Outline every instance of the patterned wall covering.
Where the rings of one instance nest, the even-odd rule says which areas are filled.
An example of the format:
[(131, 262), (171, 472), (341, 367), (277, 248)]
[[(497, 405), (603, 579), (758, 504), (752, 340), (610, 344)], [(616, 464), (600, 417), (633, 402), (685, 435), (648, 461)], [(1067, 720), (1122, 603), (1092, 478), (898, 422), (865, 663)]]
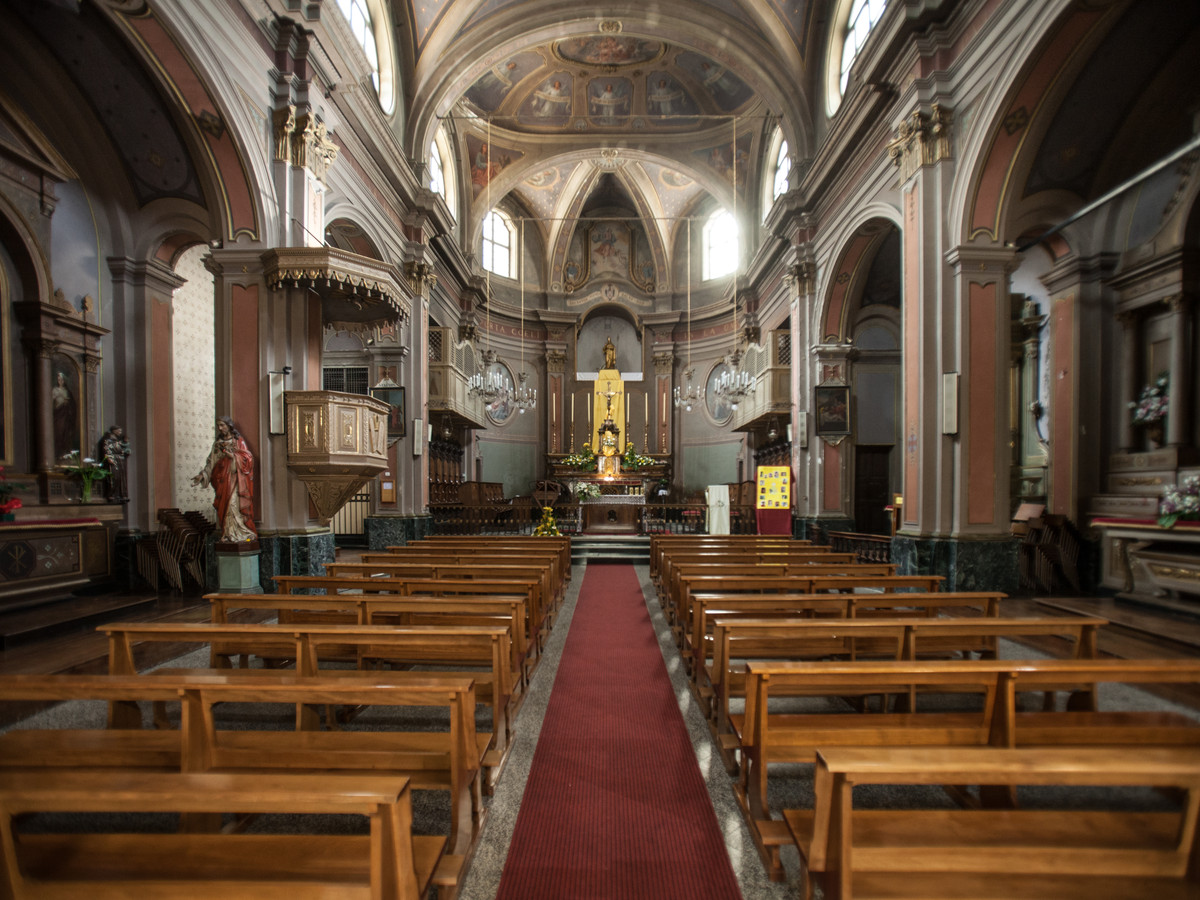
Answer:
[(191, 479), (203, 468), (215, 434), (215, 385), (214, 290), (213, 277), (201, 263), (208, 250), (202, 245), (197, 245), (183, 254), (176, 268), (176, 273), (187, 279), (187, 283), (175, 293), (173, 307), (175, 490), (174, 505), (179, 508), (201, 510), (213, 518), (213, 490), (192, 485)]

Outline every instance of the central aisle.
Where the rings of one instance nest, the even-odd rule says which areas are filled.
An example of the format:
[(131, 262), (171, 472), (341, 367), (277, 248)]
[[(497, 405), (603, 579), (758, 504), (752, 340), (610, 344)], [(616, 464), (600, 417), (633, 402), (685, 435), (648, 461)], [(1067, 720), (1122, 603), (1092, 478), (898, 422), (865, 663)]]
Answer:
[(497, 895), (498, 900), (563, 900), (569, 898), (724, 900), (741, 897), (711, 802), (697, 764), (633, 566), (588, 566), (535, 752)]

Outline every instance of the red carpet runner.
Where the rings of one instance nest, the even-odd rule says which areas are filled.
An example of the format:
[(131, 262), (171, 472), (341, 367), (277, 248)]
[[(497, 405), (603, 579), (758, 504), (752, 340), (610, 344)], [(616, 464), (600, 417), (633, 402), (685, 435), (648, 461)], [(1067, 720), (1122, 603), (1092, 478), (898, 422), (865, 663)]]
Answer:
[(723, 900), (742, 897), (671, 685), (633, 566), (588, 566), (537, 745), (497, 895), (498, 900), (638, 900)]

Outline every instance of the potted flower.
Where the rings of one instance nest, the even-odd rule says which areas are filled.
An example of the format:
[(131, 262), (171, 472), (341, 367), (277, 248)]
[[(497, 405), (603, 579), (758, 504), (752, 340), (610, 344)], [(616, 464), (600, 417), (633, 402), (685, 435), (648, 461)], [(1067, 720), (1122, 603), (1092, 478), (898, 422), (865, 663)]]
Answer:
[(109, 472), (105, 467), (89, 457), (80, 459), (80, 454), (78, 450), (74, 450), (65, 457), (70, 463), (62, 468), (67, 475), (78, 477), (81, 482), (80, 494), (82, 502), (88, 503), (91, 499), (94, 482), (108, 476)]
[(1136, 401), (1132, 401), (1127, 405), (1132, 411), (1132, 423), (1146, 428), (1148, 438), (1156, 445), (1161, 445), (1163, 438), (1163, 423), (1168, 411), (1168, 387), (1169, 381), (1167, 373), (1162, 373), (1150, 384), (1145, 385)]
[(577, 468), (590, 468), (595, 466), (596, 460), (595, 454), (592, 449), (590, 442), (585, 442), (582, 446), (581, 450), (576, 453), (571, 454), (563, 458), (562, 463)]
[(1183, 479), (1182, 483), (1167, 487), (1160, 502), (1158, 524), (1164, 528), (1171, 528), (1180, 520), (1200, 520), (1200, 476), (1190, 475)]
[(2, 465), (0, 468), (0, 521), (15, 521), (15, 510), (23, 507), (22, 499), (13, 496), (14, 491), (19, 488), (23, 488), (27, 485), (7, 481)]
[(551, 505), (542, 507), (542, 516), (540, 521), (532, 533), (535, 536), (561, 536), (561, 533), (557, 526)]
[(581, 482), (574, 483), (572, 490), (579, 500), (590, 498), (597, 498), (601, 496), (600, 486), (592, 482)]

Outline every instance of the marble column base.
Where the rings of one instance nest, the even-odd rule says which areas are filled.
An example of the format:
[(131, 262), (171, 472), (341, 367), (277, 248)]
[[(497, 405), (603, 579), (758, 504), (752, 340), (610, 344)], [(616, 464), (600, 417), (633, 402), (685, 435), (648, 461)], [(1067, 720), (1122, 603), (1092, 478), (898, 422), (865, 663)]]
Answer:
[(402, 546), (412, 541), (419, 540), (432, 534), (432, 516), (423, 516), (386, 515), (364, 517), (364, 529), (367, 539), (368, 548), (373, 551), (384, 550), (389, 546)]
[(262, 589), (259, 571), (260, 546), (256, 540), (237, 544), (219, 542), (215, 543), (215, 551), (217, 575), (217, 590), (223, 593), (260, 593)]
[(1017, 542), (1008, 536), (987, 540), (973, 540), (921, 537), (899, 533), (892, 540), (892, 560), (897, 566), (897, 574), (931, 574), (944, 576), (943, 590), (952, 591), (998, 590), (1012, 594), (1017, 592), (1019, 584)]
[(278, 575), (325, 575), (325, 565), (334, 561), (334, 536), (331, 531), (291, 534), (260, 534), (259, 542), (262, 548), (260, 563), (260, 573), (263, 591), (274, 592), (273, 578)]

